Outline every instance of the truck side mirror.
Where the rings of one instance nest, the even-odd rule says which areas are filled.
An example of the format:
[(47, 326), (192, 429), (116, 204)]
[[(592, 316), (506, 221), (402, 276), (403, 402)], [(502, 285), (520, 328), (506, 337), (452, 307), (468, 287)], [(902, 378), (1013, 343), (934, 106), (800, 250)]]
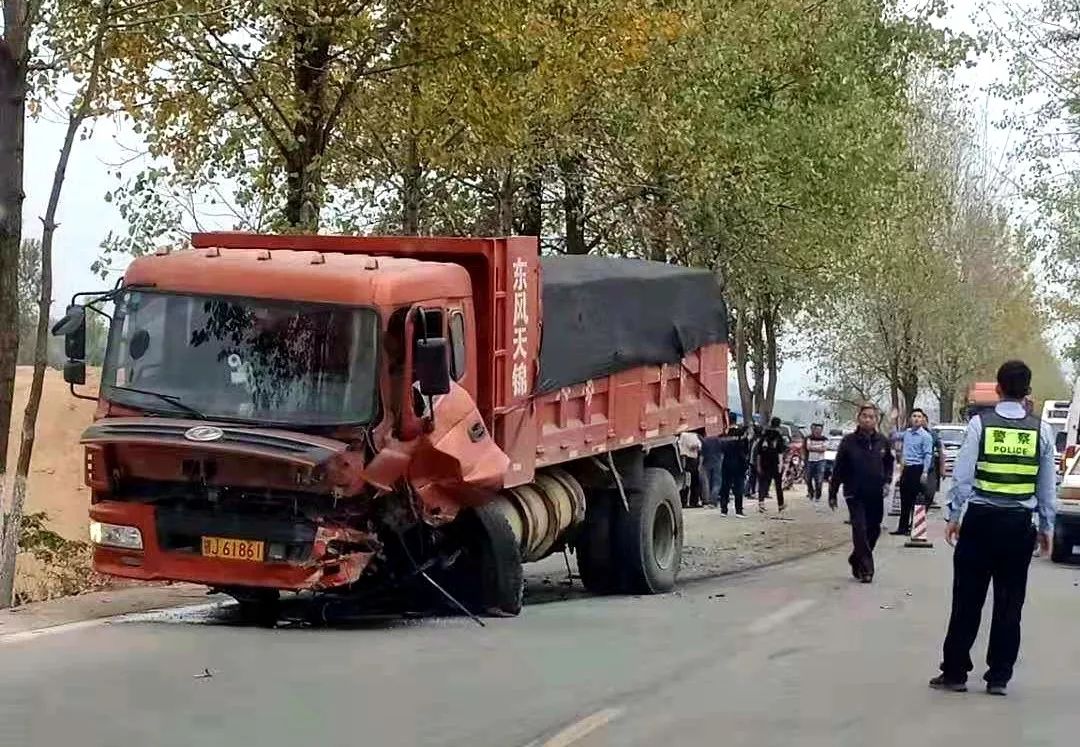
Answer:
[(74, 304), (68, 306), (64, 317), (52, 326), (51, 332), (53, 336), (63, 336), (65, 340), (65, 354), (68, 359), (64, 367), (64, 380), (73, 386), (85, 384), (86, 378), (86, 339), (85, 306)]
[(85, 308), (81, 305), (71, 305), (67, 309), (64, 317), (54, 324), (51, 330), (52, 336), (65, 336), (65, 351), (68, 358), (80, 360), (85, 358), (86, 335)]
[(446, 337), (433, 337), (416, 340), (414, 348), (414, 376), (419, 386), (420, 393), (426, 397), (444, 395), (450, 392), (451, 375), (449, 361), (449, 346)]
[(86, 382), (86, 366), (85, 361), (77, 360), (68, 360), (65, 364), (63, 373), (65, 382), (73, 386), (78, 385), (84, 385)]

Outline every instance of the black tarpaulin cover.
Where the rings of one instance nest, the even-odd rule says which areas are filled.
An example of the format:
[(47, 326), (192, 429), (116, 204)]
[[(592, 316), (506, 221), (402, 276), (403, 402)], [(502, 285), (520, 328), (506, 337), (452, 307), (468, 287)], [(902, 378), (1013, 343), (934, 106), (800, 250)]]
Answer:
[(638, 366), (677, 363), (687, 354), (708, 344), (727, 341), (727, 310), (712, 272), (641, 260), (587, 256), (541, 257), (542, 279), (543, 327), (537, 393), (543, 393)]

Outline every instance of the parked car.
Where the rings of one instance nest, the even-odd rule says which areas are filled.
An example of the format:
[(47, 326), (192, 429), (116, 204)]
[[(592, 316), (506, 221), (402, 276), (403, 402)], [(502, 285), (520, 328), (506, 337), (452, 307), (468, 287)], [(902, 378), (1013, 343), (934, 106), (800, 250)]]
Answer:
[(933, 429), (941, 441), (945, 465), (943, 477), (951, 476), (956, 458), (965, 436), (966, 426), (962, 424), (950, 424), (937, 425)]
[(1080, 460), (1073, 460), (1060, 485), (1051, 558), (1054, 563), (1061, 563), (1075, 560), (1080, 554), (1080, 468)]

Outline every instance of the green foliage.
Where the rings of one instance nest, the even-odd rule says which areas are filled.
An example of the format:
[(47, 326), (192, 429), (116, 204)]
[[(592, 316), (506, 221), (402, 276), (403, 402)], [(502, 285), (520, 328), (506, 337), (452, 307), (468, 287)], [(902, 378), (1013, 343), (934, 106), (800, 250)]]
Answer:
[(1075, 301), (1080, 291), (1080, 173), (1075, 158), (1080, 122), (1077, 92), (1080, 81), (1080, 10), (1075, 3), (1062, 0), (1040, 0), (1030, 12), (1012, 11), (999, 32), (1011, 66), (1010, 80), (995, 91), (1014, 106), (1005, 123), (1025, 134), (1017, 152), (1028, 166), (1023, 183), (1025, 194), (1039, 209), (1037, 256), (1046, 281), (1044, 289), (1051, 294), (1051, 312), (1056, 320), (1068, 326), (1074, 338), (1080, 325), (1080, 305)]
[[(702, 0), (443, 0), (389, 5), (341, 0), (258, 0), (237, 4), (198, 0), (164, 0), (120, 6), (112, 18), (111, 60), (101, 102), (124, 112), (145, 138), (152, 165), (108, 194), (129, 223), (127, 235), (109, 235), (95, 269), (105, 272), (122, 256), (185, 241), (182, 230), (212, 211), (232, 228), (452, 234), (540, 233), (546, 250), (642, 257), (714, 268), (732, 299), (738, 369), (754, 407), (770, 407), (787, 331), (809, 311), (872, 297), (879, 318), (901, 323), (900, 340), (930, 335), (919, 305), (893, 281), (903, 276), (943, 298), (950, 295), (939, 267), (945, 198), (921, 143), (925, 115), (914, 89), (920, 78), (952, 69), (977, 45), (940, 29), (942, 1), (909, 12), (889, 0), (706, 2)], [(892, 377), (918, 387), (920, 358), (913, 343), (893, 352)], [(942, 360), (942, 380), (971, 367), (971, 344), (962, 363)]]
[(92, 571), (90, 562), (92, 550), (89, 543), (67, 539), (48, 528), (48, 516), (44, 511), (23, 515), (18, 542), (18, 552), (31, 556), (35, 562), (35, 570), (25, 575), (25, 581), (16, 589), (15, 605), (58, 597), (78, 594), (102, 588), (106, 585), (106, 580)]
[(1002, 179), (991, 161), (992, 154), (969, 124), (976, 118), (945, 79), (928, 75), (915, 90), (919, 98), (908, 124), (913, 173), (918, 175), (904, 199), (880, 216), (883, 229), (874, 243), (880, 251), (858, 272), (855, 292), (830, 315), (831, 325), (817, 341), (826, 386), (889, 391), (893, 406), (912, 407), (920, 391), (926, 389), (938, 398), (945, 420), (954, 414), (965, 389), (972, 381), (991, 377), (999, 364), (1007, 358), (1023, 358), (1033, 367), (1039, 392), (1059, 386), (1062, 374), (1044, 339), (1050, 321), (1030, 272), (1033, 250), (1030, 234), (1007, 210), (1013, 196), (1001, 190)]

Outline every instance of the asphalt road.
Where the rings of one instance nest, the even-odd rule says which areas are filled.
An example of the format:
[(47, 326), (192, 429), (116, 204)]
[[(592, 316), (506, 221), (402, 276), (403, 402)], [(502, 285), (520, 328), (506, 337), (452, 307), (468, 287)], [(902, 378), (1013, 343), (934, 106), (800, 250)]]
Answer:
[[(732, 577), (690, 584), (674, 595), (650, 598), (589, 598), (529, 606), (519, 619), (490, 621), (484, 630), (465, 619), (366, 623), (338, 629), (259, 629), (233, 626), (197, 616), (158, 616), (0, 644), (0, 745), (110, 745), (293, 747), (297, 745), (455, 745), (513, 747), (520, 745), (847, 745), (975, 745), (993, 747), (1073, 744), (1080, 729), (1080, 587), (1080, 570), (1037, 560), (1033, 566), (1021, 664), (1009, 698), (934, 693), (924, 683), (936, 670), (948, 601), (949, 552), (940, 539), (933, 550), (903, 549), (896, 538), (884, 537), (877, 583), (865, 587), (850, 580), (842, 551)], [(981, 661), (985, 638), (980, 638), (976, 659)]]

